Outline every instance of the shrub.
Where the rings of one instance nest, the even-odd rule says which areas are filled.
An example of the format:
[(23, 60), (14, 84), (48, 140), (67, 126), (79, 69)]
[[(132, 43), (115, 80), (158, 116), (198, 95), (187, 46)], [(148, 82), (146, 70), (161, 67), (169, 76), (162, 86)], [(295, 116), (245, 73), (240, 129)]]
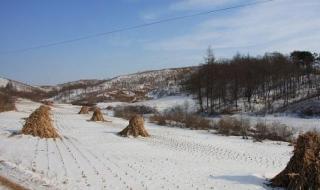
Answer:
[(294, 129), (284, 124), (282, 124), (278, 122), (274, 122), (271, 124), (267, 124), (260, 121), (255, 125), (255, 131), (253, 136), (256, 141), (262, 141), (268, 139), (268, 140), (281, 141), (288, 142), (292, 142), (294, 134)]
[(165, 125), (169, 126), (185, 128), (194, 129), (198, 130), (209, 129), (213, 127), (211, 121), (195, 114), (187, 111), (187, 107), (176, 106), (176, 107), (171, 108), (166, 110), (162, 113), (161, 114), (159, 113), (154, 115), (150, 117), (150, 121), (159, 125)]
[(228, 135), (226, 136), (232, 135), (237, 136), (241, 136), (246, 139), (247, 139), (249, 134), (248, 134), (250, 130), (250, 121), (247, 119), (239, 119), (231, 117), (222, 117), (224, 118), (220, 119), (216, 126), (217, 131), (219, 134)]
[(114, 116), (117, 117), (123, 118), (128, 120), (134, 116), (134, 115), (138, 115), (151, 114), (157, 113), (157, 110), (154, 108), (148, 106), (140, 105), (135, 106), (131, 105), (132, 106), (118, 106), (115, 108), (114, 109)]
[(233, 118), (229, 117), (226, 117), (221, 119), (220, 119), (217, 125), (217, 129), (218, 133), (229, 136), (231, 133), (231, 128), (233, 128), (233, 123), (231, 119)]
[(93, 107), (97, 105), (96, 103), (89, 102), (83, 103), (74, 101), (73, 103), (72, 101), (72, 105), (82, 106)]
[(260, 141), (264, 140), (265, 138), (266, 137), (267, 137), (269, 132), (267, 131), (269, 131), (266, 123), (264, 123), (261, 121), (259, 121), (255, 126), (255, 134), (254, 136), (255, 140)]
[(11, 111), (16, 109), (15, 104), (15, 98), (12, 97), (12, 96), (0, 93), (0, 112)]
[(310, 108), (307, 108), (301, 111), (301, 115), (304, 116), (310, 117), (315, 116), (319, 116), (320, 112), (319, 108), (312, 107), (308, 107)]
[(109, 106), (106, 107), (107, 110), (113, 110), (114, 108), (114, 107), (109, 105)]
[(232, 117), (227, 116), (222, 118), (216, 123), (214, 128), (216, 129), (218, 134), (226, 135), (227, 136), (232, 135), (237, 136), (241, 136), (245, 139), (248, 139), (248, 136), (252, 136), (255, 141), (271, 140), (276, 141), (293, 142), (294, 131), (292, 128), (284, 124), (278, 123), (280, 122), (275, 122), (271, 124), (267, 124), (259, 120), (256, 125), (252, 128), (250, 124), (250, 119), (239, 119)]
[(156, 124), (164, 126), (165, 124), (166, 126), (166, 117), (164, 115), (160, 114), (154, 114), (156, 115), (152, 115), (149, 119), (150, 119), (150, 122), (156, 123)]
[(185, 121), (185, 127), (187, 128), (199, 130), (203, 129), (207, 129), (211, 128), (210, 123), (210, 121), (206, 119), (196, 115), (188, 114), (187, 116), (186, 114)]

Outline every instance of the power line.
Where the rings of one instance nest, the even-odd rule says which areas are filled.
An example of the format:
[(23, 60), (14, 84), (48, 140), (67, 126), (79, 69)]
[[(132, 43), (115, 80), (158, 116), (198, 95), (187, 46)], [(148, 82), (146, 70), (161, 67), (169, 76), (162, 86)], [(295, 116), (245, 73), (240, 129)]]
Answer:
[(93, 34), (80, 37), (66, 40), (49, 43), (30, 47), (12, 50), (4, 51), (0, 51), (0, 54), (16, 53), (45, 48), (55, 46), (71, 43), (78, 41), (105, 36), (116, 33), (132, 30), (146, 27), (158, 24), (179, 20), (206, 15), (219, 12), (235, 9), (261, 4), (271, 2), (275, 0), (264, 0), (262, 1), (256, 1), (254, 2), (237, 5), (224, 8), (207, 11), (186, 15), (168, 18), (148, 23), (131, 26), (121, 28), (109, 31)]

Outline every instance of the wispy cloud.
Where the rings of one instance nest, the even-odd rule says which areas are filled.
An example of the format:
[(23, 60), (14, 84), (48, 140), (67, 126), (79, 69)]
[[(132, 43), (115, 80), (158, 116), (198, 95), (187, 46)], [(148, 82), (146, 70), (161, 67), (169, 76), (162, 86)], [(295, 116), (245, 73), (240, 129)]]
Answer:
[[(148, 44), (145, 46), (150, 49), (177, 51), (202, 49), (210, 45), (217, 52), (222, 55), (229, 55), (238, 52), (262, 53), (266, 51), (280, 51), (287, 52), (296, 49), (308, 49), (314, 51), (320, 48), (319, 39), (320, 41), (320, 15), (318, 11), (320, 4), (320, 0), (299, 1), (301, 0), (276, 0), (273, 2), (249, 7), (239, 10), (235, 13), (226, 15), (222, 17), (216, 17), (213, 15), (212, 19), (207, 20), (197, 25), (193, 31), (182, 36), (176, 36), (169, 39), (162, 39), (156, 43)], [(195, 0), (187, 0), (191, 2), (195, 2)]]
[(140, 13), (140, 17), (143, 21), (150, 22), (158, 19), (160, 14), (160, 13), (154, 11), (152, 12), (144, 12)]
[(241, 2), (241, 0), (183, 0), (179, 1), (170, 5), (169, 8), (171, 10), (191, 10), (196, 9), (211, 8), (225, 5), (233, 3)]

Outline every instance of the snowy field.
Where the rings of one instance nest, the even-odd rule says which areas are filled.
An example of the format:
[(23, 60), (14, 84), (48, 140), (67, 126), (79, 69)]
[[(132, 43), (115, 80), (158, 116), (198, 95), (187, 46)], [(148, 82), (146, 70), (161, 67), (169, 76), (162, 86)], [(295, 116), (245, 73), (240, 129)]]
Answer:
[(0, 174), (24, 186), (34, 189), (108, 189), (112, 190), (121, 189), (199, 189), (236, 190), (270, 189), (265, 183), (265, 179), (272, 177), (283, 169), (291, 156), (292, 147), (285, 143), (272, 142), (254, 143), (250, 140), (243, 140), (238, 137), (223, 137), (212, 134), (207, 131), (196, 131), (164, 127), (146, 123), (146, 128), (152, 136), (148, 138), (125, 138), (115, 135), (126, 126), (128, 122), (122, 119), (106, 117), (113, 122), (89, 122), (90, 115), (78, 115), (79, 107), (63, 104), (57, 104), (53, 107), (52, 114), (54, 125), (62, 136), (62, 140), (49, 140), (23, 135), (11, 135), (15, 132), (21, 130), (25, 118), (40, 105), (29, 101), (19, 101), (17, 105), (18, 112), (10, 112), (0, 113)]

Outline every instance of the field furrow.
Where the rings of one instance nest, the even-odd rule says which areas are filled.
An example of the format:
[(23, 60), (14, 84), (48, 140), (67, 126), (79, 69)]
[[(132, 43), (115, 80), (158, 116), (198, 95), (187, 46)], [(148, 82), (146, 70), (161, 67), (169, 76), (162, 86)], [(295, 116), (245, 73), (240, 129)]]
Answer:
[[(163, 127), (152, 124), (146, 122), (146, 128), (152, 136), (148, 138), (123, 138), (116, 134), (128, 124), (128, 121), (108, 116), (109, 122), (92, 122), (88, 121), (92, 113), (83, 115), (77, 114), (79, 107), (65, 104), (60, 104), (52, 107), (51, 114), (54, 126), (60, 135), (61, 139), (43, 139), (36, 137), (24, 135), (16, 135), (11, 137), (8, 133), (8, 127), (0, 127), (0, 136), (0, 159), (11, 164), (0, 166), (0, 174), (33, 189), (39, 187), (38, 189), (88, 189), (137, 190), (143, 189), (194, 190), (217, 189), (228, 190), (235, 189), (244, 190), (269, 189), (265, 184), (266, 178), (272, 176), (283, 168), (290, 157), (292, 148), (285, 144), (268, 142), (264, 143), (256, 143), (236, 137), (224, 137), (201, 131), (195, 131)], [(14, 131), (21, 129), (22, 124), (7, 118), (6, 122), (15, 125)], [(25, 117), (25, 113), (15, 116), (18, 120)], [(6, 172), (11, 168), (15, 168), (7, 176)]]

